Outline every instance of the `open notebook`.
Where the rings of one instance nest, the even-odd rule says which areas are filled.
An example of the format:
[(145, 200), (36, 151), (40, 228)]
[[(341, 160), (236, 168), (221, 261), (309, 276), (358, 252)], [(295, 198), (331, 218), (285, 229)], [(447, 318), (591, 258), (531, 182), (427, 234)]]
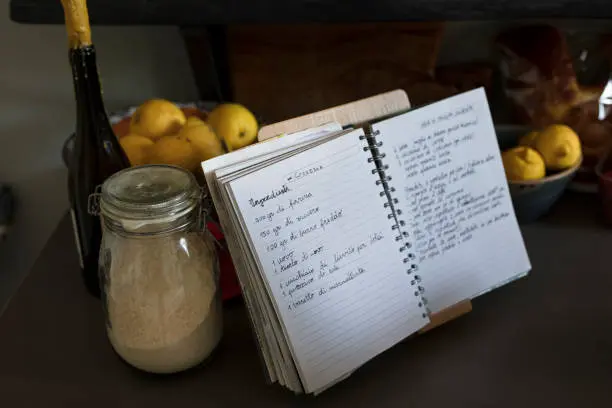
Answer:
[(318, 393), (350, 374), (361, 365), (427, 325), (430, 314), (479, 295), (529, 272), (530, 264), (513, 210), (485, 93), (477, 89), (358, 129), (341, 130), (331, 125), (261, 143), (202, 163), (205, 176), (232, 254), (256, 337), (269, 378), (296, 392)]

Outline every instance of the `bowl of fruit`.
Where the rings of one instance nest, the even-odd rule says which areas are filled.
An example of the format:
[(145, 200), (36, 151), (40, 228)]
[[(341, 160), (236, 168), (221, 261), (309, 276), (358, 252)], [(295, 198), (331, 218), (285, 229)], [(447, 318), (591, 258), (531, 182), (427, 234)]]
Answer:
[(145, 102), (113, 126), (119, 139), (120, 143), (132, 165), (151, 164), (167, 164), (179, 166), (194, 172), (199, 171), (200, 162), (246, 146), (256, 141), (258, 125), (254, 115), (244, 106), (237, 104), (219, 104), (209, 112), (194, 106), (181, 106), (162, 99), (153, 99)]
[(534, 221), (549, 211), (561, 196), (581, 165), (583, 157), (580, 140), (577, 134), (570, 128), (564, 125), (551, 125), (543, 129), (535, 131), (513, 126), (498, 126), (496, 129), (499, 143), (502, 150), (502, 158), (516, 215), (519, 221), (524, 222)]
[[(147, 164), (167, 164), (180, 166), (199, 175), (201, 162), (217, 156), (246, 146), (255, 142), (257, 138), (258, 124), (254, 115), (244, 106), (232, 103), (219, 104), (203, 103), (189, 103), (185, 104), (175, 103), (162, 99), (151, 99), (138, 106), (110, 115), (109, 119), (117, 137), (132, 166)], [(65, 164), (69, 164), (74, 136), (70, 136), (64, 147), (63, 157)]]

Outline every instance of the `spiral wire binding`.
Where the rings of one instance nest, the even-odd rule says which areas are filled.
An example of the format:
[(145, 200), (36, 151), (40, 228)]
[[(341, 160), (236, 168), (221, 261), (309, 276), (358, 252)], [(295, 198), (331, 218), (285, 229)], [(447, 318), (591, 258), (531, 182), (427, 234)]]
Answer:
[[(363, 148), (364, 151), (370, 151), (372, 156), (367, 159), (367, 163), (375, 163), (375, 168), (370, 171), (374, 174), (379, 174), (380, 178), (375, 183), (384, 189), (379, 193), (381, 197), (386, 196), (388, 201), (384, 205), (385, 208), (389, 208), (391, 212), (387, 215), (387, 219), (396, 221), (391, 228), (394, 233), (397, 229), (398, 235), (394, 238), (397, 242), (402, 241), (409, 237), (408, 232), (402, 231), (402, 227), (407, 226), (405, 220), (398, 218), (404, 213), (394, 206), (400, 202), (393, 194), (397, 190), (388, 183), (393, 179), (384, 172), (390, 167), (381, 161), (387, 156), (378, 149), (383, 145), (383, 141), (377, 141), (375, 136), (379, 136), (380, 131), (374, 131), (367, 127), (365, 130), (366, 136), (360, 135), (358, 139), (367, 141), (368, 146)], [(411, 285), (415, 288), (414, 292), (414, 296), (420, 299), (418, 306), (427, 310), (421, 315), (425, 318), (428, 316), (427, 301), (424, 295), (424, 288), (421, 284), (422, 278), (417, 274), (418, 266), (416, 263), (414, 253), (409, 251), (412, 247), (411, 242), (406, 242), (398, 249), (402, 253), (406, 253), (403, 259), (403, 264), (410, 264), (406, 272), (411, 278)]]

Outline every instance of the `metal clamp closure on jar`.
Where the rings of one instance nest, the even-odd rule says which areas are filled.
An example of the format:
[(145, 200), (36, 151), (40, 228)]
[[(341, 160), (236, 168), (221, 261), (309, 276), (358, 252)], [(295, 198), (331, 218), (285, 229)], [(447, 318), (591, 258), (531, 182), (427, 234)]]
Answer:
[(91, 195), (89, 199), (90, 212), (95, 215), (100, 215), (105, 228), (122, 235), (139, 236), (164, 235), (186, 230), (203, 230), (205, 223), (205, 213), (202, 203), (205, 193), (199, 186), (193, 174), (179, 167), (166, 165), (146, 165), (125, 169), (108, 178), (97, 192)]

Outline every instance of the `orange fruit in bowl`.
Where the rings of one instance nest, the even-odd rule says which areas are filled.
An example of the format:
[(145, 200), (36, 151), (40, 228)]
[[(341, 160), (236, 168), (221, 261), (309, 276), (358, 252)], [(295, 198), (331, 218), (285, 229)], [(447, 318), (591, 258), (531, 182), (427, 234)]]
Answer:
[(132, 166), (142, 165), (148, 163), (148, 152), (155, 143), (148, 138), (134, 134), (128, 134), (120, 139), (119, 142), (129, 161)]
[(199, 162), (207, 160), (225, 153), (225, 150), (222, 143), (210, 126), (202, 122), (202, 124), (200, 125), (185, 126), (179, 135), (179, 137), (188, 141), (191, 145)]
[(550, 125), (539, 133), (533, 142), (533, 146), (542, 156), (548, 170), (563, 170), (571, 167), (580, 161), (582, 156), (581, 141), (577, 134), (569, 127), (565, 125)]
[(187, 117), (187, 119), (182, 131), (186, 128), (194, 127), (199, 126), (208, 126), (205, 122), (198, 117), (196, 116), (189, 116), (191, 117)]
[(182, 110), (175, 104), (169, 101), (161, 99), (153, 99), (147, 101), (140, 105), (131, 117), (130, 126), (130, 132), (147, 137), (154, 141), (170, 135), (178, 133), (185, 124), (186, 118)]
[(162, 137), (154, 143), (150, 148), (148, 162), (151, 164), (165, 164), (178, 166), (190, 171), (196, 171), (200, 163), (197, 157), (194, 149), (189, 141), (176, 135)]
[[(207, 117), (207, 113), (195, 107), (184, 107), (180, 109), (183, 113), (186, 119), (186, 123), (182, 126), (189, 125), (193, 121), (199, 121), (196, 123), (200, 124), (206, 121)], [(123, 118), (116, 123), (112, 125), (113, 130), (117, 138), (121, 138), (129, 134), (131, 134), (130, 130), (132, 118), (132, 115), (123, 117)]]
[(535, 180), (543, 178), (546, 172), (544, 159), (542, 157), (536, 150), (526, 146), (519, 146), (507, 150), (502, 153), (502, 160), (507, 179), (511, 181), (518, 181)]
[(209, 113), (207, 122), (224, 142), (227, 148), (230, 152), (254, 143), (257, 139), (258, 125), (256, 118), (247, 108), (239, 104), (231, 103), (226, 103), (217, 106)]

